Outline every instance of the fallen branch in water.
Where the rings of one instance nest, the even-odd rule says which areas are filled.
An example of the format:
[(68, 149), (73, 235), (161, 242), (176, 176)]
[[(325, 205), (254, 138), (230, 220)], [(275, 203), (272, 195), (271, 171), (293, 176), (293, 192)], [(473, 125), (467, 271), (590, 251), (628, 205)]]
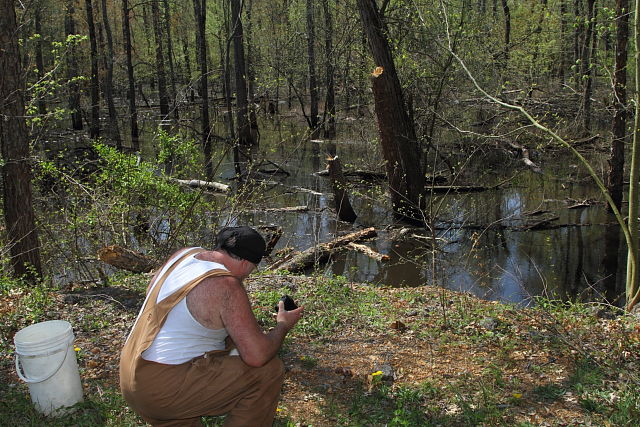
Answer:
[(324, 243), (320, 243), (297, 254), (290, 259), (283, 262), (273, 264), (270, 269), (276, 268), (279, 270), (286, 270), (290, 272), (300, 272), (319, 263), (326, 261), (332, 253), (344, 248), (350, 243), (377, 236), (375, 228), (371, 227), (366, 229), (339, 237), (329, 242)]
[(387, 255), (378, 253), (374, 251), (366, 245), (358, 244), (352, 242), (345, 245), (350, 249), (358, 251), (362, 253), (375, 260), (380, 262), (389, 260), (390, 257)]
[(191, 187), (200, 188), (204, 188), (216, 191), (217, 192), (226, 193), (230, 191), (230, 186), (221, 183), (198, 180), (185, 180), (174, 178), (169, 177), (168, 179), (173, 182), (177, 182), (179, 184)]

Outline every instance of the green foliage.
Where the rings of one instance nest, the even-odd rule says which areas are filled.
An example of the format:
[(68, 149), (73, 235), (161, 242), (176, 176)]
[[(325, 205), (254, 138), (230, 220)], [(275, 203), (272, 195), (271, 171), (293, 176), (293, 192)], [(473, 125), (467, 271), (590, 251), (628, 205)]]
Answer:
[(21, 427), (25, 426), (39, 426), (64, 427), (72, 425), (79, 426), (104, 426), (123, 427), (144, 425), (141, 419), (127, 407), (118, 387), (111, 386), (107, 387), (89, 384), (90, 390), (85, 390), (85, 401), (75, 405), (72, 413), (56, 417), (46, 417), (36, 411), (30, 399), (26, 385), (15, 386), (2, 381), (0, 389), (3, 398), (0, 402), (0, 425)]
[[(64, 40), (51, 42), (51, 48), (50, 55), (52, 63), (48, 71), (42, 70), (38, 70), (34, 67), (31, 71), (36, 75), (33, 82), (27, 89), (28, 98), (25, 107), (28, 125), (39, 126), (46, 120), (52, 120), (60, 121), (64, 119), (69, 112), (66, 108), (55, 104), (49, 106), (45, 117), (38, 115), (38, 102), (45, 100), (52, 99), (67, 90), (71, 84), (79, 84), (88, 78), (83, 76), (78, 76), (70, 80), (63, 76), (59, 69), (64, 66), (66, 60), (66, 56), (71, 54), (72, 50), (76, 48), (89, 37), (77, 34), (74, 35), (68, 35)], [(34, 34), (29, 38), (29, 42), (34, 42), (42, 39), (41, 34)], [(38, 78), (38, 72), (41, 72), (42, 77)]]
[(254, 295), (257, 299), (256, 316), (259, 322), (268, 325), (273, 323), (273, 308), (281, 296), (285, 294), (290, 294), (299, 305), (305, 307), (305, 314), (296, 326), (293, 333), (321, 337), (325, 335), (329, 335), (342, 328), (366, 328), (371, 330), (381, 328), (385, 323), (385, 301), (379, 299), (375, 292), (359, 288), (354, 290), (343, 276), (332, 278), (318, 277), (314, 280), (301, 286), (293, 292), (288, 288), (258, 292)]

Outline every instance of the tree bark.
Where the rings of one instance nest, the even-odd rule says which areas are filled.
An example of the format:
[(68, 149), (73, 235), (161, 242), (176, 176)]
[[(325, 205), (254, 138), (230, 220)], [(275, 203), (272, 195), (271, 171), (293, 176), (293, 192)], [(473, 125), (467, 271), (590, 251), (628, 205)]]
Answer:
[(171, 31), (170, 8), (168, 0), (163, 0), (165, 30), (167, 49), (167, 56), (169, 68), (171, 87), (172, 108), (174, 112), (174, 117), (177, 122), (179, 119), (179, 112), (177, 106), (177, 94), (176, 75), (174, 65), (173, 43), (172, 38)]
[(626, 94), (627, 76), (627, 64), (629, 29), (628, 18), (629, 0), (616, 0), (616, 13), (617, 17), (615, 62), (614, 69), (614, 115), (612, 123), (612, 143), (609, 161), (608, 190), (617, 208), (621, 210), (623, 194), (624, 156), (627, 115), (627, 98)]
[(89, 86), (91, 102), (91, 118), (89, 126), (89, 132), (90, 138), (94, 139), (100, 137), (100, 125), (99, 121), (100, 117), (100, 103), (99, 92), (98, 69), (98, 58), (97, 43), (93, 10), (92, 0), (85, 0), (88, 27), (90, 44), (91, 74)]
[(323, 120), (324, 126), (324, 137), (330, 139), (334, 139), (336, 135), (336, 122), (335, 91), (334, 78), (335, 80), (335, 73), (333, 45), (333, 23), (331, 9), (330, 11), (328, 0), (322, 0), (325, 19), (325, 40), (326, 94), (326, 98), (324, 115), (325, 119)]
[(2, 167), (4, 211), (6, 230), (13, 269), (17, 276), (26, 276), (33, 281), (42, 275), (42, 270), (39, 250), (40, 246), (32, 202), (30, 155), (28, 133), (25, 121), (24, 98), (24, 84), (21, 80), (23, 75), (18, 47), (18, 30), (13, 0), (0, 0), (0, 74), (0, 118), (0, 141), (3, 163)]
[(258, 145), (260, 136), (255, 104), (255, 79), (254, 46), (252, 28), (253, 28), (252, 13), (253, 0), (247, 0), (246, 18), (247, 22), (246, 36), (245, 36), (247, 48), (246, 63), (248, 96), (248, 110), (251, 133), (251, 137)]
[[(35, 31), (39, 36), (35, 47), (36, 51), (35, 57), (36, 57), (37, 76), (39, 81), (42, 81), (44, 76), (43, 42), (43, 36), (41, 26), (41, 2), (36, 2), (35, 9), (35, 15), (34, 19), (35, 23)], [(40, 95), (37, 100), (38, 109), (38, 113), (44, 117), (47, 113), (47, 109), (45, 100), (43, 95)]]
[(315, 44), (314, 11), (313, 0), (306, 0), (307, 35), (308, 68), (309, 72), (310, 113), (309, 124), (312, 138), (317, 137), (318, 127), (318, 103), (318, 87), (316, 71)]
[(582, 80), (584, 84), (583, 101), (582, 107), (584, 118), (583, 126), (586, 131), (590, 130), (591, 120), (591, 98), (593, 91), (593, 71), (592, 62), (595, 58), (595, 47), (596, 43), (595, 24), (596, 4), (596, 0), (588, 0), (587, 5), (588, 9), (587, 14), (588, 23), (582, 57)]
[(107, 8), (107, 0), (102, 0), (102, 11), (103, 25), (105, 30), (107, 41), (107, 50), (104, 57), (105, 58), (106, 74), (104, 82), (104, 93), (108, 108), (110, 122), (109, 129), (111, 136), (114, 140), (118, 149), (122, 150), (122, 141), (120, 135), (117, 117), (117, 112), (115, 106), (113, 94), (113, 64), (114, 56), (113, 39)]
[(131, 32), (130, 27), (130, 13), (128, 0), (122, 0), (123, 41), (126, 54), (126, 62), (128, 82), (128, 94), (130, 122), (130, 131), (133, 149), (137, 151), (140, 151), (139, 140), (139, 135), (135, 89), (135, 81), (132, 57)]
[(567, 60), (565, 50), (567, 43), (567, 9), (566, 0), (560, 0), (560, 44), (559, 61), (558, 76), (561, 82), (563, 83), (565, 79), (565, 69), (567, 65)]
[[(77, 51), (75, 43), (71, 48), (67, 58), (67, 78), (69, 82), (69, 93), (68, 102), (71, 115), (72, 129), (77, 130), (83, 130), (82, 113), (80, 103), (80, 91), (78, 82), (76, 81), (78, 69)], [(75, 14), (75, 0), (66, 0), (65, 24), (65, 32), (67, 36), (76, 34), (74, 14)]]
[(163, 120), (168, 119), (169, 109), (169, 98), (166, 83), (166, 75), (164, 55), (163, 30), (160, 21), (159, 5), (158, 4), (159, 0), (152, 0), (151, 5), (153, 26), (155, 39), (156, 67), (158, 86), (158, 90), (160, 106), (160, 112)]
[(507, 0), (502, 0), (502, 6), (504, 17), (504, 46), (505, 64), (509, 59), (510, 42), (511, 28), (511, 24), (510, 9)]
[(200, 82), (201, 108), (202, 143), (206, 175), (209, 180), (213, 179), (213, 168), (211, 162), (212, 152), (211, 139), (210, 137), (211, 133), (209, 111), (208, 80), (208, 71), (206, 41), (206, 0), (193, 0), (195, 18), (197, 22), (196, 42), (198, 57), (198, 63), (200, 70)]
[(390, 188), (393, 211), (398, 218), (417, 223), (424, 223), (423, 215), (425, 183), (421, 148), (418, 143), (413, 123), (410, 120), (406, 110), (402, 90), (388, 43), (383, 30), (383, 25), (373, 0), (357, 0), (362, 23), (366, 32), (371, 52), (378, 67), (372, 76), (374, 99), (380, 137)]
[(243, 43), (243, 30), (241, 18), (241, 0), (231, 0), (231, 26), (234, 51), (235, 84), (236, 94), (236, 120), (238, 144), (241, 146), (253, 146), (256, 142), (252, 136), (248, 112), (247, 83), (246, 78), (244, 48)]

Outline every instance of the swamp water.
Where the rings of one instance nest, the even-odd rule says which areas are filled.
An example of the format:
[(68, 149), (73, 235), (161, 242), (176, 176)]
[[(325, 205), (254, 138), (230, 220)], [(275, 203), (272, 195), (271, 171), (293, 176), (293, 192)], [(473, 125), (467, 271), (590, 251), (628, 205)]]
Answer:
[[(359, 252), (347, 251), (338, 253), (321, 270), (324, 274), (345, 276), (351, 281), (398, 287), (436, 284), (453, 290), (469, 292), (482, 298), (528, 305), (534, 296), (542, 295), (554, 298), (589, 300), (614, 299), (623, 287), (622, 272), (611, 271), (611, 260), (605, 265), (606, 236), (620, 232), (613, 218), (607, 214), (604, 204), (592, 202), (601, 198), (595, 185), (577, 161), (559, 151), (543, 154), (537, 159), (544, 173), (534, 173), (508, 152), (473, 153), (460, 159), (463, 164), (455, 181), (447, 184), (492, 186), (506, 180), (504, 185), (485, 191), (434, 195), (430, 198), (431, 226), (436, 230), (437, 244), (432, 245), (424, 229), (409, 229), (418, 239), (397, 238), (397, 231), (407, 225), (395, 222), (387, 203), (380, 202), (385, 182), (352, 180), (350, 200), (358, 217), (354, 225), (338, 221), (335, 214), (329, 178), (314, 173), (324, 169), (329, 148), (328, 141), (301, 141), (296, 137), (284, 138), (280, 128), (277, 135), (262, 131), (262, 150), (267, 151), (267, 158), (289, 172), (290, 176), (273, 178), (283, 184), (266, 190), (267, 208), (308, 205), (309, 212), (275, 212), (255, 210), (230, 219), (230, 223), (281, 226), (284, 234), (275, 249), (286, 247), (302, 250), (345, 233), (373, 226), (379, 235), (366, 244), (379, 253), (390, 256), (388, 261), (378, 262)], [(335, 139), (336, 150), (345, 169), (383, 169), (375, 135)], [(623, 240), (620, 249), (614, 247), (613, 254), (621, 267), (625, 265)], [(225, 164), (224, 178), (233, 175), (230, 158)], [(606, 156), (596, 153), (593, 158), (601, 163)], [(314, 194), (300, 190), (300, 186), (320, 194)]]
[[(261, 138), (258, 159), (268, 159), (260, 165), (272, 170), (275, 163), (290, 174), (261, 177), (279, 184), (258, 187), (259, 201), (250, 208), (227, 213), (217, 221), (227, 225), (280, 226), (284, 232), (273, 252), (286, 247), (302, 250), (340, 235), (367, 227), (376, 227), (378, 237), (365, 243), (377, 252), (389, 256), (388, 261), (378, 262), (359, 252), (345, 251), (337, 253), (329, 263), (320, 268), (321, 273), (332, 276), (341, 275), (351, 281), (398, 287), (433, 285), (470, 293), (485, 299), (528, 305), (539, 295), (564, 299), (613, 301), (622, 291), (626, 251), (623, 239), (612, 247), (609, 238), (620, 233), (602, 203), (586, 203), (580, 207), (571, 207), (585, 201), (602, 200), (595, 185), (575, 159), (559, 151), (544, 153), (533, 159), (542, 167), (543, 173), (535, 173), (509, 152), (492, 147), (458, 155), (456, 180), (445, 184), (499, 186), (485, 191), (431, 195), (426, 214), (437, 238), (434, 246), (426, 229), (410, 228), (404, 232), (417, 238), (398, 237), (398, 231), (408, 226), (395, 221), (384, 196), (385, 182), (350, 179), (350, 199), (358, 218), (354, 225), (338, 221), (334, 211), (329, 178), (316, 175), (324, 168), (330, 148), (329, 141), (309, 140), (303, 136), (305, 129), (282, 120), (280, 124), (265, 120), (260, 126)], [(384, 170), (376, 139), (375, 122), (363, 130), (362, 122), (343, 122), (334, 143), (344, 169)], [(233, 185), (234, 170), (232, 154), (228, 153), (221, 163), (215, 180)], [(159, 241), (171, 231), (169, 224), (158, 217), (154, 238)], [(267, 209), (307, 205), (307, 212), (274, 212)], [(145, 157), (154, 153), (153, 141), (142, 141), (142, 152)], [(607, 154), (593, 153), (592, 158), (601, 171)], [(207, 246), (206, 241), (195, 241), (191, 244)], [(211, 235), (210, 229), (194, 234)], [(221, 124), (217, 134), (225, 134)]]

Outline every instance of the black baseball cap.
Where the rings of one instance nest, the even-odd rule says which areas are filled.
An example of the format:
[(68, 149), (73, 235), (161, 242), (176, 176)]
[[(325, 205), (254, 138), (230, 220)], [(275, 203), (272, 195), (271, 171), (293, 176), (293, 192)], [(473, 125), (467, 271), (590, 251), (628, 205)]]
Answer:
[(215, 249), (222, 249), (257, 265), (265, 254), (266, 247), (266, 243), (263, 237), (254, 229), (248, 226), (241, 226), (237, 227), (226, 227), (220, 230), (216, 237), (216, 244)]

